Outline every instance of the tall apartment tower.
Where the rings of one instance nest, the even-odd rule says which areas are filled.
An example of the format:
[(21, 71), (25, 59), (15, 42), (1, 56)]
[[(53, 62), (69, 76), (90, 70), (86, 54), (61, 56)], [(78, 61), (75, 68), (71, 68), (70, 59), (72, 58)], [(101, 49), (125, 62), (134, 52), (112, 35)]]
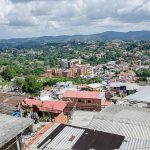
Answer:
[(68, 67), (68, 60), (66, 59), (61, 59), (59, 63), (61, 68), (63, 69), (67, 69)]
[(81, 58), (79, 56), (78, 63), (81, 64)]

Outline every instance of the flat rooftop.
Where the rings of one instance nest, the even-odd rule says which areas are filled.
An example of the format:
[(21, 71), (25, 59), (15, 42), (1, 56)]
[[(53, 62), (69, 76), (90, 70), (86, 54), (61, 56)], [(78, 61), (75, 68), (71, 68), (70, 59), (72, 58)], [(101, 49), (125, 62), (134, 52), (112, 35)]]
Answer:
[(14, 106), (19, 105), (17, 104), (22, 103), (22, 101), (28, 96), (16, 95), (15, 95), (7, 93), (1, 93), (0, 91), (0, 103), (5, 103), (10, 104)]
[(32, 125), (34, 121), (31, 119), (29, 119), (18, 117), (19, 118), (3, 114), (0, 114), (0, 148), (4, 145), (9, 141), (22, 132), (31, 125)]

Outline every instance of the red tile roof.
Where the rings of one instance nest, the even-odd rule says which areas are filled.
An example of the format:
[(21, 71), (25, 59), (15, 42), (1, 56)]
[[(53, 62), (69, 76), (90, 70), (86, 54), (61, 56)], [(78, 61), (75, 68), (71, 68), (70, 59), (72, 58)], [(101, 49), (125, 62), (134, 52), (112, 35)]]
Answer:
[(25, 105), (34, 106), (32, 105), (41, 106), (42, 105), (42, 101), (33, 99), (25, 99), (22, 104)]
[(66, 106), (66, 103), (63, 101), (44, 101), (42, 104), (42, 106), (40, 110), (43, 111), (50, 110), (53, 111), (51, 110), (60, 111), (62, 112)]
[(64, 92), (63, 97), (64, 98), (83, 98), (87, 99), (85, 98), (94, 99), (100, 99), (98, 97), (100, 93), (101, 92), (87, 91), (76, 91), (72, 90), (74, 91), (70, 90), (68, 90)]
[(63, 101), (43, 101), (32, 99), (25, 99), (23, 103), (21, 104), (26, 105), (33, 106), (33, 105), (37, 106), (40, 110), (41, 111), (58, 111), (62, 112), (65, 107), (66, 107), (66, 103)]

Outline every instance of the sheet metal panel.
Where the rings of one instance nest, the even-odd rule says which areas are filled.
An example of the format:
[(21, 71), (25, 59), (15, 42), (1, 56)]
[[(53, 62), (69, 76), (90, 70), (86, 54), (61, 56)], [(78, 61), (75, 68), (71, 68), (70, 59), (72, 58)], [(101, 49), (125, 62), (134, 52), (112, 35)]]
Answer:
[(133, 138), (126, 138), (120, 147), (119, 150), (149, 150), (150, 148), (150, 141), (148, 140), (144, 140)]
[[(54, 139), (48, 144), (44, 150), (53, 149), (60, 149), (64, 150), (67, 149), (71, 149), (76, 142), (84, 132), (85, 131), (84, 129), (80, 129), (71, 127), (66, 127), (54, 138), (56, 139)], [(73, 136), (75, 136), (75, 138), (71, 141), (68, 140)]]
[(38, 145), (47, 137), (49, 136), (49, 134), (53, 132), (60, 124), (56, 123), (49, 129), (48, 130), (48, 131), (43, 134), (35, 143), (28, 148), (28, 150), (36, 150)]
[(91, 122), (88, 126), (88, 128), (106, 132), (125, 136), (127, 138), (127, 142), (124, 142), (120, 149), (121, 150), (132, 150), (137, 149), (141, 150), (150, 149), (150, 109), (146, 108), (140, 108), (128, 106), (113, 105), (109, 107), (108, 107), (100, 112), (100, 113), (94, 116)]

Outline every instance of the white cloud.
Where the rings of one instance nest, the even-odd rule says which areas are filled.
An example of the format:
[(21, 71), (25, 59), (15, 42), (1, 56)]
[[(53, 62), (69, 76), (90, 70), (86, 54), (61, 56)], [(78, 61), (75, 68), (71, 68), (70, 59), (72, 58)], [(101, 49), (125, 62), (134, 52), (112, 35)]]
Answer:
[[(0, 0), (0, 34), (1, 38), (12, 37), (20, 37), (49, 35), (72, 34), (86, 34), (97, 33), (109, 30), (125, 31), (134, 30), (150, 30), (150, 0), (104, 0)], [(5, 33), (1, 32), (5, 29)]]

